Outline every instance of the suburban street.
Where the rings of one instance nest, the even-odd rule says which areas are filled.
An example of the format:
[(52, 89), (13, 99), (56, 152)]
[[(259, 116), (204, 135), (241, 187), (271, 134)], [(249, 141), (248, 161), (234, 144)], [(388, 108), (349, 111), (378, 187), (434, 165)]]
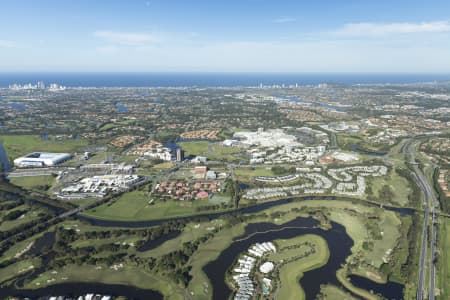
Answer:
[[(422, 231), (422, 239), (420, 249), (420, 253), (417, 286), (417, 291), (416, 300), (428, 299), (435, 300), (435, 276), (436, 270), (435, 261), (436, 263), (437, 228), (438, 224), (437, 219), (438, 205), (433, 188), (428, 179), (430, 175), (426, 176), (419, 166), (415, 159), (415, 148), (417, 141), (412, 139), (404, 141), (402, 150), (404, 161), (410, 165), (415, 179), (424, 196), (424, 217)], [(4, 169), (2, 175), (10, 177), (19, 177), (48, 175), (60, 172), (72, 167), (63, 167), (16, 170), (10, 173), (10, 167), (4, 162), (7, 161), (7, 156), (0, 144), (2, 152), (1, 156)], [(55, 218), (59, 219), (63, 219), (79, 213), (85, 210), (97, 206), (109, 200), (104, 198), (93, 202), (71, 209), (60, 214)], [(180, 164), (177, 164), (174, 168), (168, 169), (157, 176), (168, 176), (179, 169)], [(232, 178), (234, 179), (234, 172), (235, 166), (231, 163), (228, 167)], [(394, 158), (384, 156), (383, 158), (386, 163)], [(153, 176), (147, 178), (146, 183)]]

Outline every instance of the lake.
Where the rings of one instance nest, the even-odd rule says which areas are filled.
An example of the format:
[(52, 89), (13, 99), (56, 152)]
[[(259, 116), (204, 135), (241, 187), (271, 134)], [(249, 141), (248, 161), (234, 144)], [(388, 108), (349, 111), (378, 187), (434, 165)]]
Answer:
[[(352, 240), (345, 231), (345, 227), (332, 221), (331, 223), (332, 227), (329, 231), (318, 228), (319, 222), (311, 218), (298, 218), (284, 224), (278, 225), (271, 223), (263, 223), (249, 224), (245, 229), (245, 233), (236, 239), (229, 247), (222, 251), (219, 257), (205, 266), (203, 270), (207, 275), (211, 282), (213, 290), (213, 299), (218, 300), (227, 300), (232, 292), (225, 282), (225, 275), (228, 268), (232, 265), (236, 258), (246, 251), (251, 245), (280, 239), (287, 239), (307, 234), (315, 234), (320, 236), (326, 240), (330, 251), (330, 256), (328, 262), (323, 266), (310, 271), (305, 272), (299, 283), (304, 288), (305, 294), (307, 300), (314, 300), (319, 292), (321, 284), (331, 284), (342, 287), (336, 276), (336, 271), (344, 264), (346, 259), (351, 253), (351, 248), (354, 244)], [(370, 285), (361, 277), (352, 274), (352, 282), (355, 286), (363, 288), (370, 287), (375, 291), (381, 294), (388, 299), (403, 299), (403, 285), (395, 283), (379, 284), (369, 281), (374, 285)]]

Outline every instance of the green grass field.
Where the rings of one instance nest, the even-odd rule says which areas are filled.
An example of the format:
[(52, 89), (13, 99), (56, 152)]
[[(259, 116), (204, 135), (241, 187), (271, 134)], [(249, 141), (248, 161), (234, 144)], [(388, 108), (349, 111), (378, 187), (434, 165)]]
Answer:
[(345, 269), (341, 269), (337, 271), (337, 276), (338, 280), (342, 283), (342, 285), (353, 293), (367, 300), (382, 300), (377, 296), (364, 289), (358, 288), (352, 285), (350, 281), (346, 278), (345, 273)]
[(1, 211), (0, 213), (0, 217), (2, 217), (8, 213), (13, 211), (20, 210), (26, 211), (22, 216), (14, 220), (6, 221), (1, 222), (0, 227), (0, 231), (7, 231), (12, 229), (20, 225), (30, 222), (39, 218), (38, 214), (45, 212), (45, 210), (46, 209), (35, 206), (31, 206), (26, 204), (23, 204), (13, 209), (6, 211)]
[(409, 183), (405, 178), (398, 175), (395, 171), (391, 171), (389, 176), (376, 177), (370, 178), (374, 195), (378, 195), (380, 190), (383, 185), (389, 185), (394, 194), (393, 201), (396, 204), (403, 206), (408, 206), (409, 203), (408, 196), (411, 192), (411, 189)]
[(98, 200), (98, 198), (91, 197), (89, 198), (76, 199), (70, 200), (70, 203), (75, 205), (78, 206), (90, 204)]
[[(326, 264), (329, 257), (329, 250), (326, 241), (319, 236), (313, 235), (303, 235), (292, 239), (284, 240), (275, 240), (279, 249), (291, 245), (293, 245), (307, 241), (315, 245), (316, 253), (310, 255), (306, 257), (284, 265), (279, 271), (280, 281), (280, 288), (277, 294), (277, 299), (304, 299), (305, 297), (303, 289), (298, 282), (305, 272), (317, 268)], [(304, 249), (300, 248), (279, 252), (269, 255), (268, 260), (273, 261), (275, 264), (281, 260), (285, 260), (300, 254), (308, 248), (306, 246)]]
[(446, 234), (445, 239), (445, 243), (443, 248), (445, 252), (445, 260), (444, 267), (446, 267), (446, 274), (445, 272), (446, 277), (444, 277), (443, 282), (446, 282), (447, 286), (444, 288), (446, 297), (449, 298), (450, 292), (450, 221), (448, 218), (446, 221), (445, 232)]
[[(288, 211), (293, 207), (305, 206), (306, 207), (325, 207), (329, 209), (330, 214), (329, 216), (330, 220), (343, 225), (346, 229), (347, 234), (351, 237), (354, 242), (352, 249), (352, 255), (359, 253), (363, 261), (373, 264), (375, 268), (381, 265), (382, 259), (388, 249), (394, 249), (397, 244), (400, 233), (399, 228), (401, 223), (399, 218), (394, 212), (388, 211), (382, 211), (374, 207), (370, 207), (362, 204), (355, 204), (345, 201), (336, 201), (313, 200), (309, 201), (304, 201), (297, 203), (293, 203), (273, 208), (265, 211), (269, 214), (273, 211)], [(381, 240), (373, 240), (373, 250), (363, 250), (363, 241), (371, 238), (368, 235), (367, 229), (365, 224), (367, 221), (366, 215), (369, 213), (377, 213), (381, 217), (378, 225), (383, 234)], [(378, 274), (373, 274), (373, 270), (360, 268), (360, 275), (368, 277), (373, 280)], [(287, 214), (282, 221), (285, 222), (291, 217), (291, 214)], [(357, 213), (349, 213), (352, 210)], [(385, 277), (378, 280), (385, 280)], [(402, 255), (407, 255), (407, 253), (402, 253)], [(404, 256), (398, 259), (404, 259)]]
[(210, 240), (205, 243), (200, 245), (198, 249), (190, 259), (190, 263), (192, 267), (191, 273), (193, 277), (188, 287), (189, 292), (193, 293), (194, 299), (203, 300), (211, 299), (212, 288), (208, 278), (206, 276), (202, 269), (207, 263), (216, 259), (224, 249), (226, 249), (232, 242), (233, 238), (244, 233), (246, 224), (242, 223), (232, 227), (222, 230)]
[(112, 123), (107, 123), (102, 126), (99, 130), (101, 131), (105, 131), (118, 127), (120, 127), (133, 124), (135, 123), (135, 120), (122, 120), (124, 121), (120, 121)]
[[(233, 241), (234, 237), (242, 235), (247, 224), (261, 222), (271, 222), (277, 224), (283, 224), (297, 217), (301, 216), (305, 217), (306, 215), (302, 214), (289, 212), (289, 213), (280, 218), (274, 219), (266, 217), (260, 217), (252, 219), (251, 222), (245, 223), (240, 223), (230, 228), (225, 228), (218, 233), (210, 240), (205, 243), (199, 245), (198, 249), (191, 258), (189, 262), (192, 266), (191, 274), (193, 277), (188, 287), (188, 291), (193, 293), (194, 299), (204, 300), (211, 299), (211, 284), (202, 269), (207, 263), (216, 259), (224, 249), (226, 249)], [(267, 210), (264, 212), (269, 213), (278, 209), (273, 209)], [(180, 244), (181, 242), (177, 237), (177, 240)], [(289, 207), (285, 206), (283, 207), (287, 208)]]
[(145, 289), (151, 289), (159, 291), (165, 295), (165, 299), (175, 299), (173, 300), (183, 299), (184, 292), (181, 288), (175, 285), (165, 278), (161, 277), (137, 267), (130, 266), (125, 264), (124, 267), (116, 271), (108, 266), (101, 266), (101, 269), (95, 266), (85, 265), (81, 266), (75, 265), (69, 265), (57, 270), (55, 274), (48, 270), (25, 286), (32, 289), (53, 284), (67, 282), (96, 282), (114, 284), (121, 284), (134, 286)]
[[(394, 249), (397, 244), (400, 234), (399, 227), (401, 224), (400, 220), (395, 213), (388, 211), (383, 212), (380, 216), (381, 220), (378, 225), (383, 233), (382, 235), (382, 239), (378, 240), (371, 239), (368, 235), (365, 223), (366, 220), (364, 215), (351, 215), (342, 210), (336, 210), (332, 209), (330, 219), (345, 226), (347, 232), (354, 242), (354, 246), (352, 248), (352, 253), (360, 252), (362, 260), (370, 264), (376, 268), (379, 268), (383, 262), (383, 257), (388, 249)], [(361, 267), (358, 274), (369, 278), (373, 280), (379, 274), (371, 274), (374, 273)], [(369, 250), (363, 250), (363, 241), (371, 240), (373, 243), (373, 249)], [(382, 281), (383, 278), (378, 278), (378, 281)]]
[(206, 151), (208, 151), (208, 147), (212, 143), (204, 141), (200, 141), (198, 142), (181, 142), (177, 144), (185, 151), (186, 156), (189, 155), (198, 155), (203, 156)]
[[(282, 205), (265, 210), (266, 216), (262, 215), (247, 222), (241, 223), (229, 228), (224, 228), (211, 239), (201, 244), (198, 249), (190, 258), (189, 263), (192, 267), (191, 274), (193, 278), (186, 290), (180, 288), (167, 278), (156, 275), (151, 271), (126, 263), (123, 269), (116, 271), (104, 265), (99, 271), (95, 266), (85, 265), (81, 266), (71, 265), (55, 271), (59, 272), (55, 274), (48, 271), (31, 282), (25, 287), (34, 288), (62, 282), (86, 281), (125, 284), (161, 291), (167, 299), (182, 299), (186, 292), (192, 293), (192, 299), (210, 299), (212, 289), (209, 281), (202, 270), (203, 266), (218, 257), (222, 251), (232, 243), (233, 238), (242, 234), (247, 223), (268, 222), (282, 224), (297, 217), (307, 215), (307, 211), (295, 212), (290, 210), (295, 207), (308, 207), (317, 208), (326, 207), (330, 215), (330, 219), (344, 225), (349, 235), (355, 242), (353, 253), (360, 250), (364, 259), (376, 261), (387, 249), (392, 248), (396, 240), (396, 228), (400, 222), (394, 213), (381, 210), (377, 208), (345, 201), (310, 200)], [(124, 195), (109, 204), (105, 204), (87, 213), (100, 218), (130, 220), (143, 220), (163, 214), (171, 215), (184, 213), (187, 207), (179, 207), (180, 202), (170, 201), (165, 202), (157, 201), (155, 205), (148, 205), (148, 197), (144, 191), (137, 190)], [(329, 253), (327, 243), (319, 236), (309, 235), (287, 240), (276, 240), (277, 244), (281, 247), (306, 239), (317, 245), (317, 252), (309, 257), (294, 262), (283, 267), (280, 272), (281, 279), (283, 284), (278, 294), (278, 299), (291, 299), (292, 295), (302, 295), (301, 288), (298, 284), (298, 280), (306, 270), (315, 268), (327, 262)], [(226, 224), (224, 218), (216, 220), (187, 224), (181, 235), (164, 243), (158, 247), (146, 252), (136, 252), (135, 248), (130, 248), (128, 253), (143, 257), (157, 257), (182, 248), (184, 242), (196, 240), (213, 229)], [(361, 250), (362, 241), (367, 237), (367, 230), (365, 224), (367, 213), (378, 213), (380, 217), (379, 226), (384, 233), (382, 240), (375, 241), (373, 252), (369, 252)], [(115, 241), (119, 242), (134, 243), (138, 237), (124, 236), (116, 239), (76, 241), (72, 246), (79, 247), (91, 245), (98, 245)], [(73, 228), (80, 232), (105, 229), (74, 220), (67, 220), (60, 224), (66, 228)], [(25, 240), (7, 252), (10, 257), (27, 246), (33, 240)], [(302, 249), (296, 251), (290, 250), (272, 257), (274, 262), (295, 255)], [(288, 212), (279, 218), (272, 218), (270, 214), (279, 211)], [(366, 291), (357, 291), (370, 299), (374, 299), (371, 294)], [(10, 268), (2, 275), (14, 274), (16, 269)], [(153, 215), (155, 209), (160, 210), (157, 215)], [(341, 290), (338, 295), (347, 296)], [(170, 205), (178, 205), (172, 209)], [(192, 210), (196, 207), (188, 207)], [(99, 255), (109, 254), (105, 252)], [(157, 205), (168, 205), (167, 207)]]
[(217, 219), (207, 222), (195, 223), (191, 223), (187, 224), (180, 235), (176, 238), (167, 241), (158, 247), (154, 249), (144, 252), (137, 253), (138, 256), (147, 257), (151, 256), (154, 257), (159, 257), (172, 251), (182, 248), (183, 243), (195, 240), (204, 235), (208, 233), (213, 228), (217, 228), (225, 223), (222, 219)]
[(388, 146), (387, 144), (375, 144), (371, 143), (367, 140), (366, 139), (364, 135), (360, 134), (338, 134), (337, 137), (337, 142), (340, 148), (344, 149), (345, 150), (352, 150), (352, 145), (359, 145), (362, 149), (372, 151), (379, 151), (384, 152)]
[(39, 187), (49, 186), (50, 187), (54, 184), (55, 180), (55, 177), (50, 175), (45, 175), (43, 176), (30, 176), (24, 177), (10, 178), (9, 181), (13, 184), (22, 187), (26, 189), (31, 189), (31, 190), (35, 189), (39, 190)]
[(5, 252), (4, 252), (0, 258), (0, 263), (8, 260), (13, 258), (18, 254), (23, 251), (24, 251), (23, 254), (27, 253), (23, 250), (25, 250), (29, 248), (34, 242), (36, 240), (41, 237), (44, 233), (40, 233), (40, 234), (35, 235), (32, 237), (22, 241), (16, 243), (10, 248)]
[(1, 135), (0, 140), (2, 142), (7, 154), (11, 161), (19, 156), (33, 152), (45, 151), (46, 152), (68, 152), (70, 153), (78, 151), (83, 147), (87, 145), (87, 140), (75, 140), (53, 141), (47, 141), (41, 140), (39, 136), (35, 135)]
[(355, 252), (362, 248), (362, 243), (367, 237), (367, 231), (364, 224), (364, 217), (361, 215), (350, 215), (343, 210), (336, 207), (336, 209), (332, 209), (331, 212), (330, 219), (336, 222), (345, 226), (347, 234), (353, 239), (354, 243), (352, 250), (352, 252)]
[[(190, 259), (190, 263), (193, 267), (191, 273), (193, 278), (188, 288), (189, 292), (193, 292), (195, 299), (211, 299), (211, 286), (209, 281), (202, 270), (203, 266), (217, 258), (223, 249), (227, 248), (232, 242), (233, 238), (242, 234), (247, 223), (241, 223), (231, 228), (227, 228), (222, 230), (213, 238), (205, 243), (200, 245), (199, 248)], [(305, 218), (306, 214), (291, 211), (292, 208), (304, 206), (307, 207), (329, 207), (332, 212), (342, 210), (342, 220), (332, 215), (331, 219), (344, 225), (351, 238), (356, 240), (358, 236), (365, 236), (364, 224), (354, 219), (349, 220), (349, 214), (344, 212), (343, 209), (351, 209), (360, 213), (371, 212), (375, 208), (362, 205), (358, 205), (343, 201), (325, 201), (315, 200), (309, 201), (296, 202), (271, 208), (264, 211), (268, 216), (274, 212), (288, 212), (281, 217), (275, 219), (266, 217), (260, 217), (252, 219), (250, 223), (264, 222), (268, 221), (277, 224), (282, 224), (301, 216)], [(182, 242), (178, 238), (170, 244), (175, 245)]]
[[(66, 229), (71, 229), (75, 230), (80, 233), (86, 232), (89, 231), (104, 231), (106, 227), (100, 226), (95, 226), (88, 223), (77, 220), (66, 220), (60, 224)], [(107, 228), (111, 230), (116, 229), (123, 229), (123, 227), (109, 227)]]
[(321, 294), (323, 295), (323, 299), (326, 300), (357, 300), (353, 296), (341, 289), (333, 285), (325, 285), (321, 290)]
[(337, 142), (340, 148), (347, 150), (351, 150), (351, 145), (356, 144), (362, 142), (362, 138), (358, 136), (354, 136), (341, 134), (338, 134), (337, 137)]
[(115, 162), (120, 163), (134, 163), (139, 156), (131, 155), (121, 155), (123, 156), (119, 156), (115, 161)]
[(234, 171), (235, 175), (241, 178), (249, 180), (251, 177), (262, 176), (274, 176), (274, 174), (271, 169), (270, 167), (256, 167), (252, 168), (239, 168)]
[(240, 148), (232, 147), (224, 147), (219, 144), (215, 144), (211, 146), (211, 153), (207, 153), (206, 155), (208, 159), (215, 160), (223, 160), (232, 162), (235, 161), (239, 161), (240, 159), (238, 155), (242, 151)]
[(450, 218), (442, 218), (440, 221), (440, 237), (439, 242), (440, 254), (438, 264), (438, 275), (437, 279), (438, 285), (437, 287), (440, 289), (441, 299), (450, 299)]
[(193, 155), (204, 156), (211, 160), (239, 161), (239, 157), (237, 156), (241, 151), (241, 149), (234, 147), (223, 147), (218, 143), (214, 143), (203, 141), (196, 142), (180, 142), (179, 146), (185, 151), (186, 155)]
[(40, 260), (39, 258), (35, 258), (33, 259), (28, 259), (17, 262), (12, 264), (5, 267), (0, 268), (0, 280), (3, 281), (13, 278), (18, 275), (29, 272), (36, 268), (40, 266)]
[(198, 213), (195, 207), (211, 205), (207, 200), (181, 201), (175, 200), (169, 200), (165, 201), (161, 200), (155, 200), (153, 205), (147, 204), (153, 197), (149, 196), (146, 192), (137, 190), (124, 194), (115, 200), (84, 212), (83, 214), (92, 217), (102, 219), (130, 221), (161, 219), (172, 217), (177, 217), (186, 216)]
[(160, 169), (164, 170), (169, 169), (173, 167), (174, 167), (174, 163), (172, 162), (164, 162), (159, 164), (158, 164), (153, 167), (156, 169)]
[(104, 244), (112, 244), (110, 243), (125, 244), (132, 245), (142, 238), (141, 238), (134, 236), (125, 236), (123, 237), (114, 237), (102, 239), (96, 239), (78, 240), (74, 241), (76, 242), (71, 243), (71, 247), (74, 248), (79, 248), (91, 246), (97, 247)]
[(392, 212), (386, 212), (381, 215), (382, 220), (379, 225), (382, 230), (383, 234), (381, 240), (374, 240), (374, 246), (373, 250), (369, 252), (365, 255), (366, 261), (379, 268), (383, 262), (382, 258), (389, 249), (393, 249), (397, 243), (398, 238), (400, 237), (400, 233), (398, 229), (401, 223), (399, 218)]

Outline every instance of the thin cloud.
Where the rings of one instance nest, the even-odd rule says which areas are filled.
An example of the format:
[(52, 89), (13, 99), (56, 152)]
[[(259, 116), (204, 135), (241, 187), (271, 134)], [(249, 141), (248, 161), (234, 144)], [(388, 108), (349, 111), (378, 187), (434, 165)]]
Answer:
[(100, 38), (106, 41), (111, 43), (115, 43), (123, 45), (130, 45), (134, 46), (137, 45), (141, 45), (149, 43), (153, 43), (159, 41), (159, 37), (155, 35), (146, 33), (136, 33), (126, 32), (104, 31), (96, 31), (93, 35), (98, 38)]
[(378, 37), (394, 35), (405, 34), (434, 33), (441, 33), (450, 32), (450, 23), (447, 21), (436, 21), (432, 22), (410, 23), (352, 23), (346, 24), (334, 33), (338, 36), (349, 37)]
[(12, 48), (16, 46), (16, 43), (12, 41), (8, 40), (0, 40), (0, 47), (3, 48)]
[(283, 23), (289, 23), (296, 22), (296, 19), (291, 17), (282, 17), (284, 18), (279, 18), (272, 20), (272, 23), (282, 24)]
[(103, 47), (99, 47), (95, 48), (95, 51), (102, 54), (109, 54), (118, 53), (120, 49), (119, 47), (113, 46), (101, 46)]

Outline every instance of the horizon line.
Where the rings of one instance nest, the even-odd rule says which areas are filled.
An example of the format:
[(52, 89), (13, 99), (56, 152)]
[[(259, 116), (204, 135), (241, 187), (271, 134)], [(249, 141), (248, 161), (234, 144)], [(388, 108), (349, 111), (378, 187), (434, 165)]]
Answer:
[(393, 72), (389, 71), (383, 72), (375, 71), (377, 72), (365, 71), (92, 71), (86, 70), (88, 71), (0, 71), (0, 74), (15, 74), (56, 73), (73, 74), (82, 73), (103, 74), (107, 73), (112, 74), (271, 74), (288, 74), (297, 75), (303, 74), (307, 75), (314, 74), (334, 74), (338, 75), (355, 74), (378, 75), (450, 75), (450, 71), (442, 72), (429, 72), (413, 71), (414, 72), (397, 71)]

